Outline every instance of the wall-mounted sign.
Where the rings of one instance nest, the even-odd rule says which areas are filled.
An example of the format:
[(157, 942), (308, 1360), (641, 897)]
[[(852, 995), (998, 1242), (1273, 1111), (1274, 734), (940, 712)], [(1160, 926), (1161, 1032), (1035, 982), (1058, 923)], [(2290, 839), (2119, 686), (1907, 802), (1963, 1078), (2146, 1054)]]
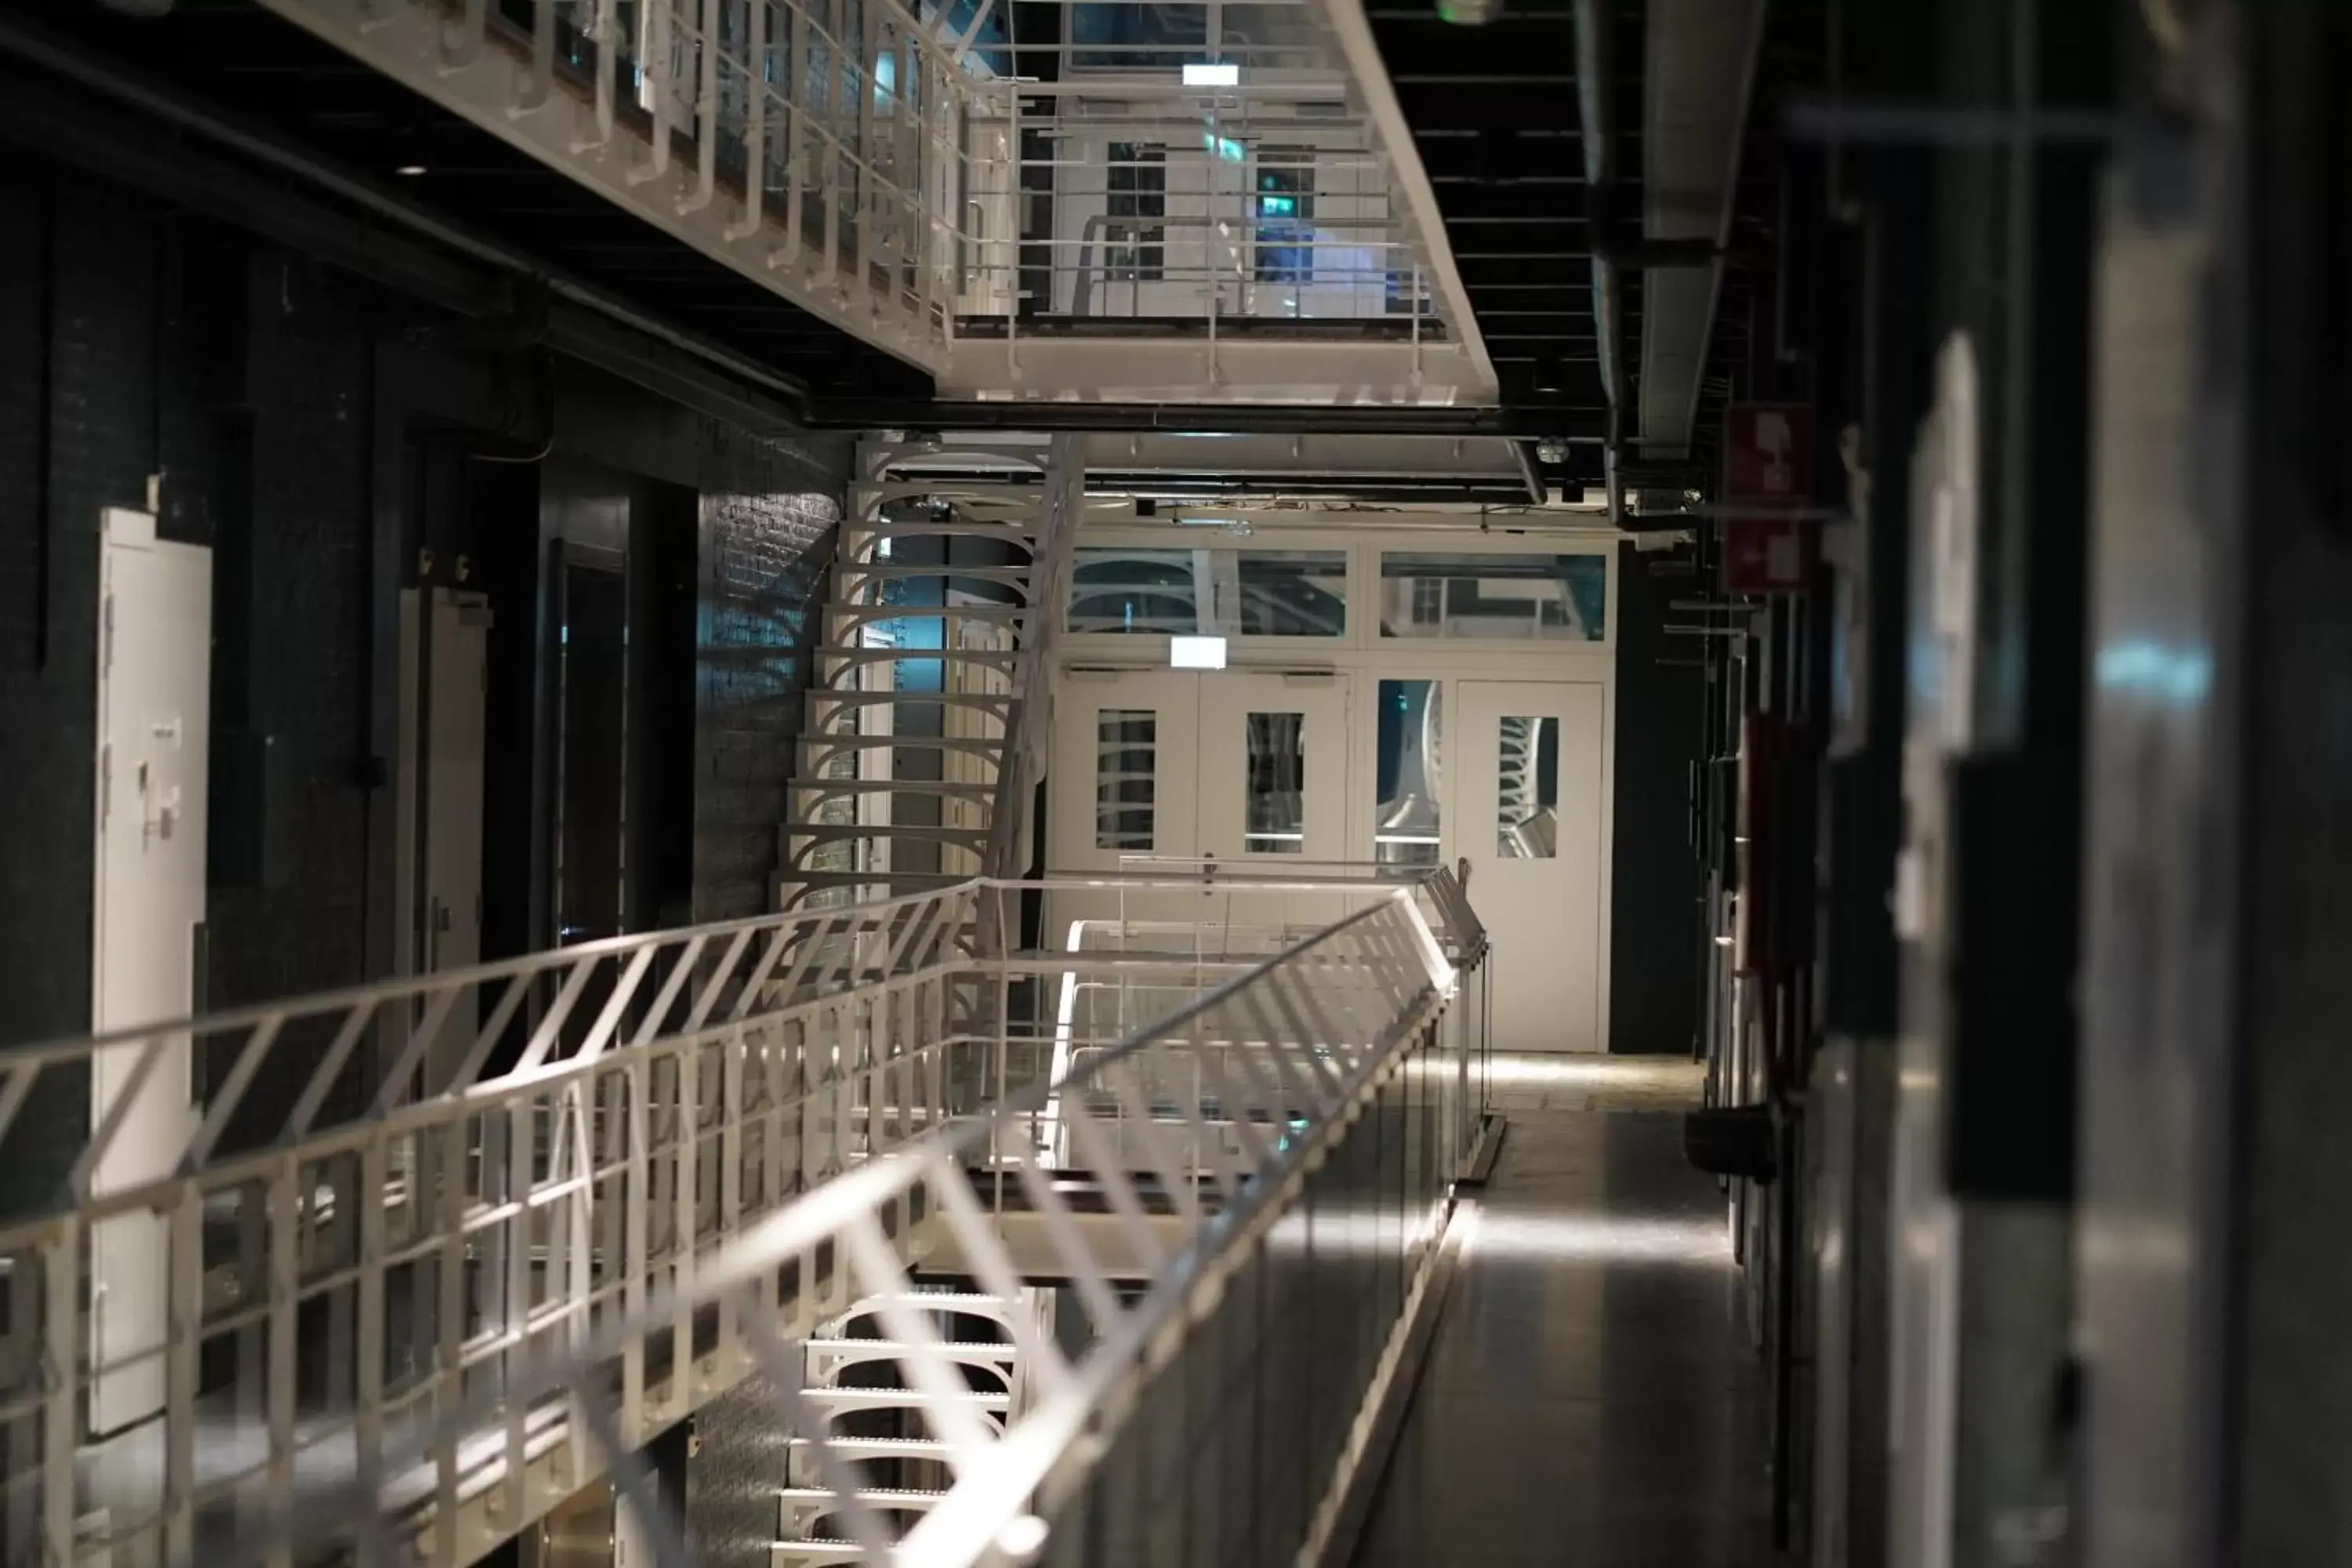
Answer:
[(1807, 404), (1739, 404), (1730, 405), (1726, 415), (1724, 503), (1732, 506), (1743, 501), (1805, 505), (1812, 498), (1813, 409)]
[(1724, 442), (1722, 587), (1735, 595), (1798, 591), (1807, 584), (1813, 542), (1803, 512), (1812, 501), (1813, 409), (1806, 404), (1737, 404), (1727, 409)]

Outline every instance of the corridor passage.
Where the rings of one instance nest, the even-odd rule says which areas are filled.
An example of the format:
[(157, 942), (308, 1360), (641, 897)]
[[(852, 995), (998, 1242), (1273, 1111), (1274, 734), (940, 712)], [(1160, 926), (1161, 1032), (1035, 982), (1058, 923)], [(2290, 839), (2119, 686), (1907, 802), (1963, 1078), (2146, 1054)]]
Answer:
[(1452, 1289), (1356, 1558), (1357, 1568), (1747, 1568), (1768, 1561), (1759, 1363), (1746, 1343), (1722, 1200), (1712, 1179), (1685, 1164), (1680, 1150), (1680, 1113), (1698, 1100), (1699, 1068), (1667, 1058), (1497, 1058), (1496, 1100), (1510, 1125), (1469, 1256)]

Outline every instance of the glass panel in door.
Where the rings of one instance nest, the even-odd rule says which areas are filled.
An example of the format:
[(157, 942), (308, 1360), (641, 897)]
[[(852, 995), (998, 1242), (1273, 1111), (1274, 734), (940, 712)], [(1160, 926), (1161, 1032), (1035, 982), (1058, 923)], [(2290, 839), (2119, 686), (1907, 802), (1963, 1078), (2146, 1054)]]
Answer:
[(1345, 777), (1349, 752), (1346, 677), (1334, 674), (1286, 674), (1231, 670), (1201, 676), (1200, 853), (1226, 860), (1276, 862), (1266, 868), (1289, 872), (1308, 862), (1337, 862), (1347, 855)]
[(1380, 680), (1374, 730), (1374, 765), (1371, 784), (1374, 858), (1381, 866), (1434, 867), (1442, 862), (1443, 682), (1427, 679)]
[(1047, 780), (1047, 867), (1051, 870), (1080, 872), (1131, 870), (1171, 857), (1188, 861), (1197, 854), (1194, 763), (1199, 676), (1164, 670), (1112, 670), (1065, 669), (1054, 708), (1055, 742)]
[(1305, 714), (1297, 711), (1250, 712), (1246, 715), (1244, 851), (1248, 854), (1304, 854), (1305, 846)]

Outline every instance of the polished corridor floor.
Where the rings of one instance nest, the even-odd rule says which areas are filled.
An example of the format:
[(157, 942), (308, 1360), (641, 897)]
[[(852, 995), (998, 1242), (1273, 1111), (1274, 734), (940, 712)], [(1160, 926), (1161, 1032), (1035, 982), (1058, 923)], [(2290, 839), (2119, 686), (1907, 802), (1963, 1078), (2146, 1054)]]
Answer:
[(1686, 1165), (1680, 1152), (1680, 1113), (1698, 1097), (1697, 1068), (1665, 1059), (1529, 1057), (1497, 1060), (1496, 1100), (1510, 1127), (1482, 1206), (1475, 1240), (1445, 1305), (1355, 1560), (1359, 1568), (1759, 1568), (1769, 1561), (1759, 1409), (1759, 1363), (1746, 1343), (1722, 1200), (1712, 1180)]

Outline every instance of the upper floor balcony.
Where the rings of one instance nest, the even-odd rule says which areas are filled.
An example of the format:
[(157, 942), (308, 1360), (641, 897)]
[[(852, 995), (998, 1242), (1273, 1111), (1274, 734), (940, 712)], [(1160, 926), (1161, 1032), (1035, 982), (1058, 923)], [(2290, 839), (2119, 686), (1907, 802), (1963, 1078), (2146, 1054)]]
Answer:
[(1219, 5), (967, 0), (261, 0), (267, 7), (805, 310), (929, 374), (940, 396), (970, 399), (1487, 404), (1496, 384), (1357, 0), (1243, 0)]

